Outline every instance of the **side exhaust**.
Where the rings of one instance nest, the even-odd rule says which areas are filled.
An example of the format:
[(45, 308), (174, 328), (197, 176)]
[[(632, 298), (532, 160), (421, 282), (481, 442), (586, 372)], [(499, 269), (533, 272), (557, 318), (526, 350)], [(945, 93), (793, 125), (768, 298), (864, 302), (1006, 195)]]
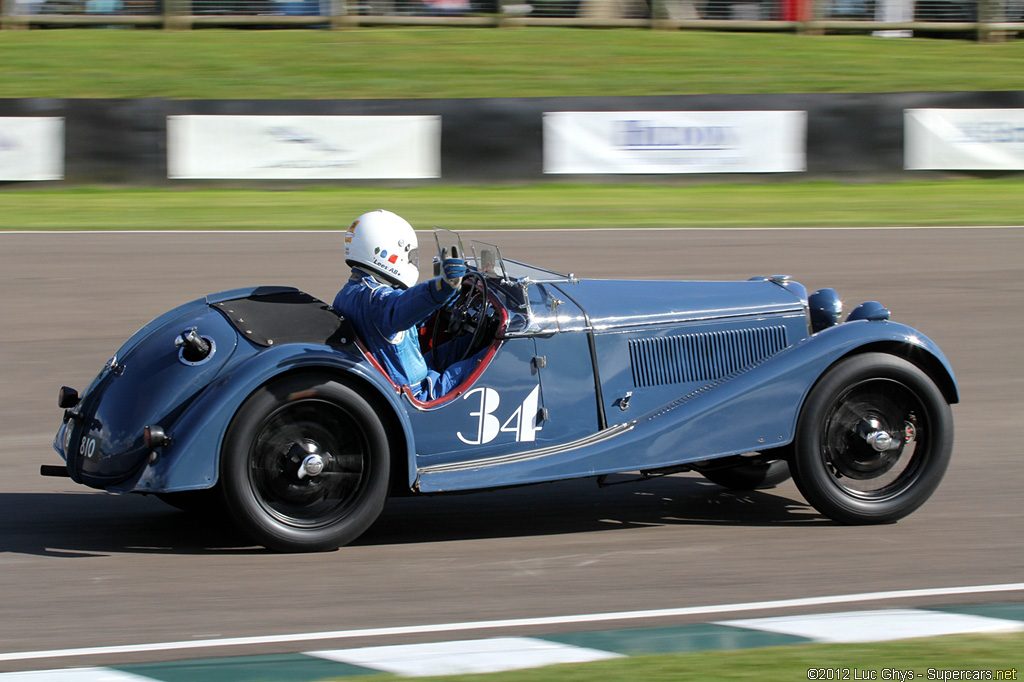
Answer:
[(71, 478), (66, 466), (54, 465), (40, 465), (40, 475), (46, 477), (50, 477)]

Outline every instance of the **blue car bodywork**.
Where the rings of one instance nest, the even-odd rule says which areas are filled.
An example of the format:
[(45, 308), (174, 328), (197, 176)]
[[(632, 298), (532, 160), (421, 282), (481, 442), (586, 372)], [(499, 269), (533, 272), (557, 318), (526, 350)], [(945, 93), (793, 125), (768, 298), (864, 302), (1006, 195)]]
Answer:
[[(470, 265), (486, 288), (484, 304), (478, 294), (470, 327), (486, 326), (485, 359), (473, 377), (448, 395), (429, 403), (417, 402), (406, 387), (396, 386), (366, 352), (351, 325), (322, 301), (288, 287), (254, 287), (211, 295), (167, 312), (140, 329), (116, 352), (85, 392), (61, 391), (65, 417), (53, 444), (73, 481), (114, 492), (156, 493), (171, 501), (185, 491), (218, 491), (227, 465), (222, 459), (233, 421), (253, 394), (288, 377), (335, 382), (351, 389), (373, 408), (387, 437), (389, 495), (473, 490), (626, 472), (657, 473), (694, 469), (730, 486), (744, 487), (746, 478), (728, 477), (729, 472), (755, 471), (754, 484), (764, 481), (773, 462), (788, 462), (795, 470), (820, 469), (813, 454), (791, 459), (800, 439), (834, 440), (840, 436), (800, 435), (810, 396), (823, 377), (852, 356), (897, 358), (923, 375), (947, 407), (906, 407), (889, 421), (863, 407), (839, 440), (856, 440), (853, 454), (829, 455), (840, 464), (824, 466), (836, 479), (870, 478), (927, 441), (930, 453), (941, 439), (942, 453), (929, 455), (906, 487), (935, 488), (948, 460), (952, 433), (947, 406), (959, 400), (951, 364), (935, 344), (918, 331), (889, 320), (888, 311), (871, 301), (840, 322), (838, 297), (829, 289), (809, 295), (803, 286), (785, 277), (760, 277), (740, 282), (579, 280), (504, 259), (482, 245)], [(322, 530), (340, 520), (297, 515), (289, 535), (269, 535), (242, 526), (261, 543), (282, 550), (327, 549), (351, 539)], [(887, 483), (881, 491), (846, 494), (858, 504), (888, 504), (900, 492)], [(288, 472), (290, 491), (317, 479), (311, 460), (305, 457), (298, 473)], [(287, 527), (290, 516), (270, 500), (257, 505)], [(893, 520), (925, 501), (918, 499), (878, 520)], [(826, 500), (824, 513), (849, 523), (873, 520), (830, 512)], [(931, 414), (927, 439), (919, 433), (921, 412)], [(319, 533), (314, 543), (301, 540), (307, 527)], [(299, 441), (313, 453), (308, 434)], [(421, 341), (429, 357), (429, 333)]]

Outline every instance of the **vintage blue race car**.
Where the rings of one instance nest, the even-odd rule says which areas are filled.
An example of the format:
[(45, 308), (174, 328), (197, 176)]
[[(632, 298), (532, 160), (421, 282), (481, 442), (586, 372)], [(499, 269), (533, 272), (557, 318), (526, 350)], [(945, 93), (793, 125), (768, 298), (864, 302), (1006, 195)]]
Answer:
[[(612, 281), (578, 279), (505, 259), (495, 246), (473, 241), (467, 253), (458, 234), (437, 232), (437, 243), (457, 245), (471, 266), (458, 297), (420, 328), (421, 347), (436, 369), (482, 351), (483, 362), (458, 389), (432, 402), (418, 402), (407, 387), (395, 385), (367, 352), (348, 321), (318, 299), (291, 287), (255, 287), (211, 295), (176, 308), (147, 324), (122, 346), (83, 393), (62, 387), (58, 404), (66, 411), (54, 444), (66, 466), (43, 466), (42, 471), (110, 492), (154, 494), (181, 508), (222, 509), (256, 542), (280, 551), (330, 550), (351, 541), (370, 527), (389, 495), (466, 491), (632, 472), (642, 477), (692, 470), (721, 485), (743, 490), (771, 486), (792, 475), (801, 493), (822, 514), (846, 524), (895, 522), (919, 507), (935, 491), (949, 463), (953, 440), (951, 406), (959, 397), (951, 365), (936, 345), (915, 329), (889, 321), (889, 311), (876, 302), (862, 303), (841, 322), (842, 304), (831, 288), (811, 293), (789, 277), (771, 276), (736, 282)], [(446, 340), (472, 334), (461, 357), (445, 357)]]

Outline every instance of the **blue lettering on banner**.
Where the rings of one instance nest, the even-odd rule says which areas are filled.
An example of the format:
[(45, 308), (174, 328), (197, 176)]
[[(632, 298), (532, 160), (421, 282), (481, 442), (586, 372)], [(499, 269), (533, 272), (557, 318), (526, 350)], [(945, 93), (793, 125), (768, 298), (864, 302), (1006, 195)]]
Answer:
[(337, 153), (344, 151), (332, 145), (329, 141), (320, 138), (314, 134), (297, 127), (279, 126), (274, 126), (266, 129), (266, 133), (277, 142), (305, 146), (318, 152)]
[(996, 144), (1017, 144), (1024, 143), (1024, 126), (1008, 122), (994, 121), (986, 122), (962, 123), (957, 126), (963, 136), (962, 143)]
[(351, 152), (333, 145), (330, 141), (315, 134), (298, 127), (280, 126), (272, 126), (264, 129), (264, 133), (277, 143), (292, 146), (295, 154), (309, 154), (314, 158), (299, 158), (286, 151), (281, 155), (292, 157), (264, 164), (261, 168), (296, 169), (319, 169), (348, 168), (356, 165), (356, 160)]
[(617, 128), (615, 134), (616, 146), (629, 149), (650, 149), (684, 151), (719, 151), (736, 147), (738, 142), (734, 126), (673, 126), (659, 125), (643, 120), (623, 120), (614, 122)]

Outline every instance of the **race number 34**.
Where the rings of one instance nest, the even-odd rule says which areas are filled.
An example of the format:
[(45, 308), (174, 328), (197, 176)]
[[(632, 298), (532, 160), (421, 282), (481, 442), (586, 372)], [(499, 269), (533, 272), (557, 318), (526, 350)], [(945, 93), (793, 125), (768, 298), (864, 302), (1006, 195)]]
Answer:
[(468, 413), (477, 420), (476, 433), (464, 434), (460, 431), (456, 433), (461, 442), (472, 445), (486, 444), (494, 440), (502, 433), (515, 433), (515, 442), (531, 442), (535, 440), (536, 432), (542, 429), (537, 424), (539, 384), (531, 392), (523, 402), (502, 422), (499, 416), (500, 394), (492, 388), (481, 387), (468, 392), (463, 396), (463, 400), (476, 400), (478, 409)]

